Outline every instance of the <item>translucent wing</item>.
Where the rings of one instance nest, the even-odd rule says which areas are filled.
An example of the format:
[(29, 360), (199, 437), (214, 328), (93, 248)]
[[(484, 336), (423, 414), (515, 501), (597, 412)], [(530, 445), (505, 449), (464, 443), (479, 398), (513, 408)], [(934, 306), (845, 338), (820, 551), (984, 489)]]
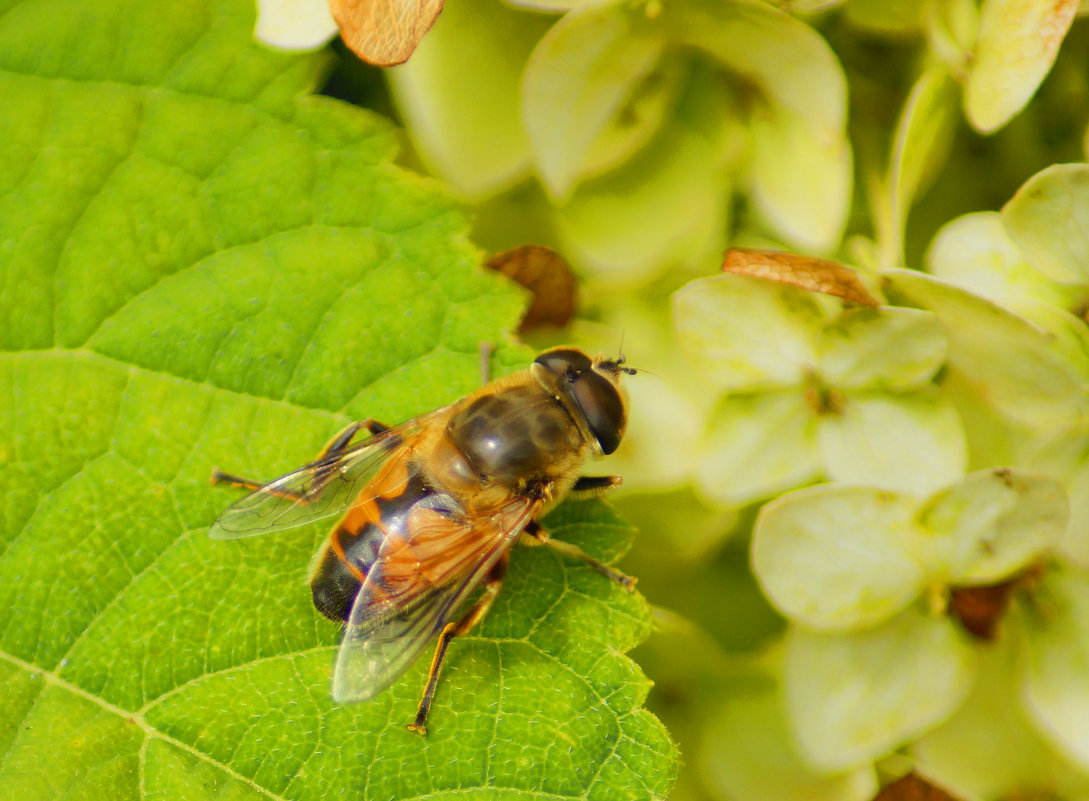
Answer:
[(442, 414), (446, 409), (441, 409), (386, 430), (341, 452), (323, 457), (272, 481), (247, 495), (224, 511), (210, 529), (210, 536), (215, 539), (235, 539), (294, 528), (314, 521), (342, 514), (361, 499), (360, 494), (378, 470), (387, 460), (398, 456), (398, 451), (411, 450), (414, 439), (432, 417)]
[(475, 510), (471, 518), (451, 519), (449, 509), (437, 509), (430, 519), (415, 527), (407, 540), (387, 538), (355, 601), (338, 654), (333, 683), (333, 698), (338, 703), (367, 700), (386, 688), (413, 663), (430, 640), (452, 621), (541, 507), (541, 502), (519, 497), (488, 509)]

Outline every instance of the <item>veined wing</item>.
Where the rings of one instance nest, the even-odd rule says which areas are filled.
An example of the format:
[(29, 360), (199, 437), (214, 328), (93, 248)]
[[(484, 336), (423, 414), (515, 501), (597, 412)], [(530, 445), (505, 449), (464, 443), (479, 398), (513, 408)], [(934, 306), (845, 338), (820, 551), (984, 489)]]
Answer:
[(427, 644), (459, 613), (475, 590), (480, 587), (494, 567), (541, 508), (541, 502), (520, 498), (474, 513), (474, 519), (451, 519), (441, 509), (414, 528), (408, 540), (387, 539), (354, 602), (337, 658), (333, 682), (333, 698), (338, 703), (367, 700), (388, 687), (413, 663)]
[(245, 496), (224, 511), (210, 529), (210, 536), (215, 539), (235, 539), (289, 529), (322, 519), (342, 514), (361, 499), (360, 494), (384, 463), (391, 459), (408, 457), (414, 445), (414, 440), (430, 418), (445, 411), (440, 409), (381, 432), (338, 453), (325, 456), (274, 480)]

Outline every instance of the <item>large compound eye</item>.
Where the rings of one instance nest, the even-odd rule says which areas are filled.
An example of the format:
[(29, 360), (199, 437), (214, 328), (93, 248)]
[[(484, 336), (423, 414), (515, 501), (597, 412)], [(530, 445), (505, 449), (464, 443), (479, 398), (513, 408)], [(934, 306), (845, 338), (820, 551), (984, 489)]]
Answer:
[(555, 348), (542, 353), (535, 359), (535, 363), (543, 366), (558, 377), (574, 380), (581, 374), (590, 372), (592, 368), (592, 361), (589, 356), (580, 350), (572, 348)]
[(616, 382), (595, 368), (593, 360), (583, 351), (573, 348), (556, 348), (544, 352), (537, 357), (535, 363), (548, 371), (556, 381), (555, 390), (563, 394), (581, 415), (587, 427), (593, 435), (604, 454), (611, 454), (618, 447), (626, 426), (626, 410)]
[(571, 386), (571, 395), (584, 416), (589, 428), (597, 440), (604, 454), (611, 454), (618, 448), (626, 427), (626, 411), (619, 390), (615, 384), (599, 373), (591, 371), (581, 375)]

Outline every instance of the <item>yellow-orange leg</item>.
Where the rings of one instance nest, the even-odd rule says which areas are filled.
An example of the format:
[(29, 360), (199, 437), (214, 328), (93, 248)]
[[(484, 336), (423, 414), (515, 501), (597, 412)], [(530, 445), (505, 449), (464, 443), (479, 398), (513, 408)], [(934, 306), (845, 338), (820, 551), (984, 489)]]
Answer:
[[(241, 477), (236, 475), (223, 472), (218, 468), (214, 466), (210, 480), (213, 485), (218, 484), (228, 484), (235, 487), (252, 491), (260, 488), (263, 483)], [(288, 497), (295, 495), (295, 493), (286, 493), (285, 496)]]
[(459, 620), (447, 623), (439, 637), (428, 675), (428, 679), (423, 692), (414, 722), (408, 725), (408, 729), (421, 735), (427, 735), (426, 720), (432, 704), (442, 663), (449, 645), (453, 638), (469, 631), (485, 616), (500, 591), (507, 568), (509, 557), (505, 554), (492, 569), (485, 585), (483, 594), (474, 606)]
[(596, 559), (574, 544), (552, 539), (546, 530), (536, 521), (532, 521), (526, 528), (524, 532), (523, 542), (534, 545), (545, 545), (560, 553), (583, 560), (607, 577), (619, 584), (630, 592), (633, 591), (638, 578), (627, 575)]

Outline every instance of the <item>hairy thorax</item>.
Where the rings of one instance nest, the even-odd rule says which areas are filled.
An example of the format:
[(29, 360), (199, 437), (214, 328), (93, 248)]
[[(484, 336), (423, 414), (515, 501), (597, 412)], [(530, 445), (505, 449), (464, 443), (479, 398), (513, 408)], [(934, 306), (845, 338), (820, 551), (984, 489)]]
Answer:
[(584, 440), (570, 415), (561, 402), (533, 383), (521, 383), (470, 400), (452, 416), (446, 427), (446, 440), (464, 459), (468, 468), (486, 484), (502, 486), (517, 492), (535, 483), (548, 482), (555, 476), (567, 474), (573, 462), (581, 462), (584, 457)]

